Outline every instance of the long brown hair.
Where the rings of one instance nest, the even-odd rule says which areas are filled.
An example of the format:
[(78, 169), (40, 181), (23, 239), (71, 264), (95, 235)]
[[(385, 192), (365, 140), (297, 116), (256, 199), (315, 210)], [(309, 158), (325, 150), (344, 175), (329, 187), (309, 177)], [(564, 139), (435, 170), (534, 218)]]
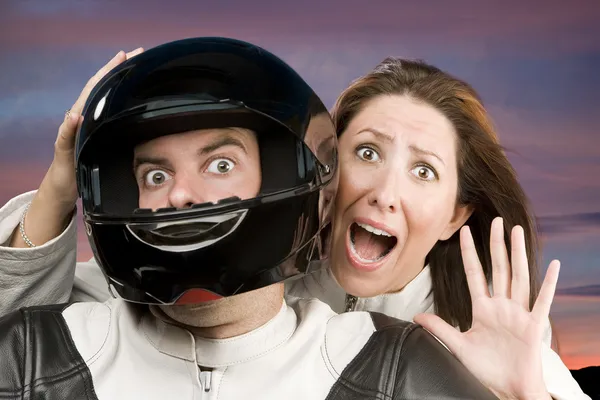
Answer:
[[(469, 84), (423, 62), (393, 58), (387, 58), (371, 72), (353, 82), (339, 97), (332, 113), (338, 134), (343, 134), (351, 120), (375, 97), (390, 95), (405, 95), (434, 107), (446, 116), (453, 125), (457, 134), (458, 186), (457, 203), (463, 205), (470, 205), (474, 211), (466, 223), (470, 227), (488, 284), (492, 278), (492, 267), (490, 249), (490, 229), (492, 220), (498, 216), (503, 217), (507, 249), (510, 256), (510, 232), (515, 225), (520, 225), (524, 228), (529, 265), (530, 287), (530, 307), (532, 307), (539, 290), (538, 278), (539, 248), (536, 223), (527, 198), (503, 149), (500, 145), (495, 131), (479, 96)], [(472, 319), (472, 305), (462, 261), (458, 230), (450, 239), (437, 242), (426, 258), (431, 270), (432, 286), (436, 314), (454, 326), (458, 326), (463, 331), (469, 329)]]

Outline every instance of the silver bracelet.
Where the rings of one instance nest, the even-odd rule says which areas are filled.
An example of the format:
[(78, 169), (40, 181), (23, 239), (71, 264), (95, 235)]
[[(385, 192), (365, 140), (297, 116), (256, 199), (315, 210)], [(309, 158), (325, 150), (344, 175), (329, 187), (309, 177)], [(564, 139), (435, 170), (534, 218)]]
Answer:
[(24, 242), (30, 247), (36, 247), (27, 236), (25, 232), (24, 225), (24, 223), (26, 215), (31, 203), (29, 203), (26, 207), (21, 217), (19, 225), (21, 236)]

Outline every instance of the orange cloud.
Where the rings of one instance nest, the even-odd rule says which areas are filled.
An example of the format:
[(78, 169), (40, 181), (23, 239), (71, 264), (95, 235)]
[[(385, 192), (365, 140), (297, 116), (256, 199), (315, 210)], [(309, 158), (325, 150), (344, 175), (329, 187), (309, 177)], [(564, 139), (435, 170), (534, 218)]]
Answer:
[(554, 334), (559, 343), (559, 354), (567, 366), (572, 369), (577, 369), (588, 366), (600, 366), (600, 333), (600, 297), (593, 297), (557, 296), (552, 307), (552, 316), (554, 324)]

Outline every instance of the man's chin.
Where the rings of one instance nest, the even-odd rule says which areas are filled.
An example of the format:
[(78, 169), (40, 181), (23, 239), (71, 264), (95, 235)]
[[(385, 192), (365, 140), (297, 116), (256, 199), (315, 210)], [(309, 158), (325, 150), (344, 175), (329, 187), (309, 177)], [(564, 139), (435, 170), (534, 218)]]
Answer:
[(181, 304), (179, 302), (174, 304), (166, 304), (158, 306), (168, 315), (172, 317), (172, 314), (179, 315), (185, 314), (187, 315), (196, 311), (208, 310), (215, 309), (215, 307), (221, 307), (227, 297), (222, 297), (216, 300), (201, 301), (189, 303)]

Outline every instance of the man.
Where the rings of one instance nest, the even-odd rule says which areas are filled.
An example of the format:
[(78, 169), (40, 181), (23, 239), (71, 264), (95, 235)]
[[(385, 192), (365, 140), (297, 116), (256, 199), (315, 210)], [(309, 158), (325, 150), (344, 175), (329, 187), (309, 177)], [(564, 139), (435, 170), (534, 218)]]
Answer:
[(237, 399), (494, 398), (437, 340), (418, 326), (378, 314), (359, 312), (337, 315), (316, 299), (283, 300), (283, 282), (317, 267), (319, 234), (331, 206), (320, 200), (325, 190), (332, 197), (337, 186), (335, 132), (332, 124), (311, 124), (311, 120), (327, 112), (312, 90), (291, 68), (267, 51), (247, 43), (222, 38), (202, 38), (173, 42), (148, 51), (112, 70), (91, 92), (76, 143), (77, 183), (82, 200), (85, 226), (94, 254), (116, 299), (103, 303), (82, 303), (25, 309), (0, 319), (0, 398), (132, 399), (200, 398)]

